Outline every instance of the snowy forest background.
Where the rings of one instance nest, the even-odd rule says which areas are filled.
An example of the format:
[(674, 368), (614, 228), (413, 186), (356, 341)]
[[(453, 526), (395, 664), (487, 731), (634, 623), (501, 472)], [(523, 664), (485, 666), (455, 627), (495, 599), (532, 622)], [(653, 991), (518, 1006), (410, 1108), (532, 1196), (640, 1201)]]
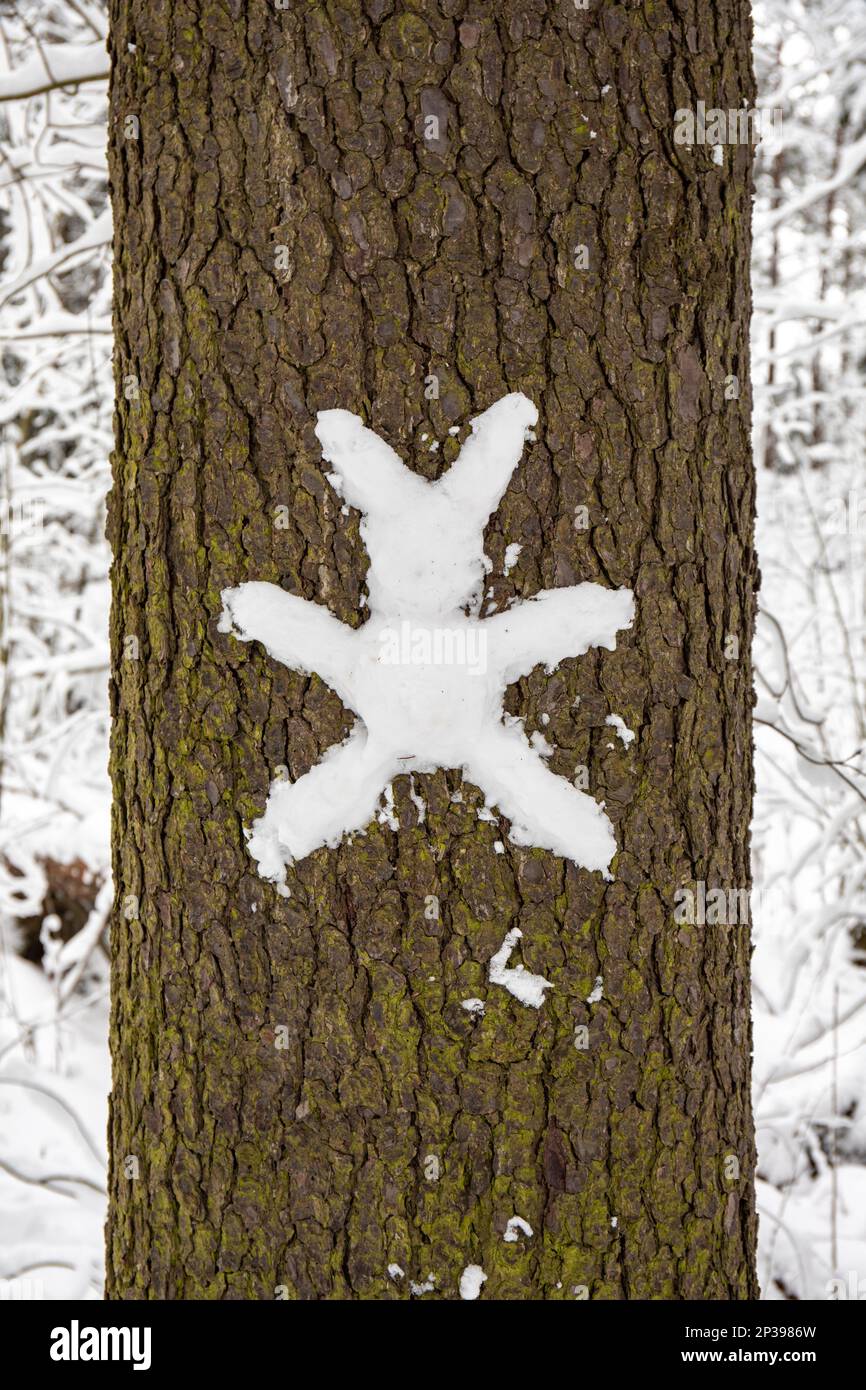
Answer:
[[(866, 0), (764, 0), (754, 7), (760, 106), (783, 111), (781, 139), (759, 148), (755, 216), (753, 370), (762, 588), (757, 640), (757, 799), (753, 841), (755, 1097), (759, 1149), (760, 1273), (764, 1299), (866, 1297), (866, 388)], [(105, 8), (91, 0), (0, 0), (0, 836), (0, 1295), (11, 1280), (28, 1281), (37, 1298), (101, 1297), (107, 1088), (107, 914), (110, 906), (107, 669), (108, 549), (103, 533), (112, 433), (110, 214), (107, 189)]]

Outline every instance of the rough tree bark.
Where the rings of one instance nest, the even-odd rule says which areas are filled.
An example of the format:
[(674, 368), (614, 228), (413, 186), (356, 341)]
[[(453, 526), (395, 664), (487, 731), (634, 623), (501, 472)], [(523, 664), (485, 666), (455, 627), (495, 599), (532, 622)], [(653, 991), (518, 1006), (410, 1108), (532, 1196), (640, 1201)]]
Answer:
[[(678, 924), (674, 893), (687, 885), (749, 886), (751, 638), (755, 576), (748, 375), (750, 148), (675, 145), (676, 107), (753, 105), (748, 0), (645, 0), (578, 8), (572, 0), (355, 0), (279, 7), (264, 0), (112, 0), (111, 175), (115, 214), (117, 433), (109, 527), (115, 547), (113, 637), (114, 917), (109, 1297), (403, 1299), (432, 1275), (430, 1298), (454, 1299), (466, 1264), (484, 1267), (483, 1299), (754, 1298), (748, 927)], [(584, 765), (620, 845), (611, 881), (508, 841), (507, 826), (480, 819), (481, 795), (455, 771), (423, 777), (394, 784), (399, 833), (383, 824), (290, 870), (288, 900), (257, 877), (243, 838), (281, 764), (295, 779), (352, 726), (333, 692), (218, 632), (221, 589), (251, 579), (276, 581), (355, 625), (362, 621), (366, 558), (355, 512), (344, 513), (327, 482), (313, 428), (319, 408), (354, 409), (423, 475), (436, 477), (458, 450), (449, 432), (511, 390), (523, 390), (541, 409), (538, 432), (486, 534), (493, 602), (585, 580), (635, 589), (637, 622), (616, 644), (511, 687), (507, 706), (556, 748), (549, 765), (565, 777)], [(487, 963), (513, 925), (522, 928), (522, 960), (556, 985), (538, 1012), (487, 981)], [(502, 1240), (513, 1214), (532, 1225), (532, 1238)], [(627, 747), (604, 720), (613, 712), (637, 734)], [(482, 1019), (460, 1007), (470, 994), (487, 998)], [(523, 549), (506, 576), (507, 543)]]

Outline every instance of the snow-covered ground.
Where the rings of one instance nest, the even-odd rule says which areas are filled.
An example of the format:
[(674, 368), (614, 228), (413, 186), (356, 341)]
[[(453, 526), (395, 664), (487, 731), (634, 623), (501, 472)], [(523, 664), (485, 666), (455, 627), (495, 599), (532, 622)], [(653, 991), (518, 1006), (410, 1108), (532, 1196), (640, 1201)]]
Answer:
[(109, 1073), (106, 1041), (107, 1013), (104, 982), (96, 983), (62, 1010), (63, 1021), (57, 1024), (57, 995), (42, 970), (5, 949), (0, 966), (4, 1013), (0, 1021), (0, 1297), (16, 1297), (29, 1288), (34, 1298), (100, 1298), (103, 1275), (102, 1229), (105, 1213), (105, 1137)]

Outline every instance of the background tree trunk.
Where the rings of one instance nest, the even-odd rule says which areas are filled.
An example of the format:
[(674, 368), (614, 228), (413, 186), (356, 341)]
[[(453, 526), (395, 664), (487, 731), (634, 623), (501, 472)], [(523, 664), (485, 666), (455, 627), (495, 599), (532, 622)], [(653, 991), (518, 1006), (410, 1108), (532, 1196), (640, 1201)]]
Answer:
[[(750, 149), (674, 145), (676, 107), (753, 105), (747, 0), (593, 5), (538, 0), (293, 3), (284, 12), (262, 0), (112, 0), (111, 172), (115, 215), (117, 434), (112, 500), (115, 922), (108, 1296), (178, 1298), (403, 1298), (431, 1275), (434, 1297), (454, 1299), (466, 1264), (486, 1271), (483, 1299), (754, 1298), (748, 927), (677, 924), (674, 893), (693, 884), (748, 888), (754, 564), (748, 382)], [(618, 837), (612, 881), (508, 841), (507, 826), (479, 818), (483, 797), (453, 771), (394, 784), (398, 833), (385, 824), (290, 871), (288, 900), (258, 878), (243, 837), (281, 764), (298, 778), (353, 722), (333, 692), (218, 632), (221, 590), (249, 579), (277, 581), (355, 625), (362, 621), (366, 559), (355, 511), (345, 514), (326, 481), (313, 426), (319, 408), (354, 409), (428, 479), (454, 458), (459, 441), (447, 433), (512, 389), (540, 407), (539, 429), (487, 534), (493, 602), (585, 580), (635, 589), (637, 621), (615, 648), (534, 673), (509, 691), (508, 707), (556, 748), (549, 765), (567, 777), (584, 765)], [(556, 984), (538, 1012), (487, 981), (487, 961), (517, 925), (525, 964)], [(532, 1225), (533, 1237), (502, 1240), (513, 1214)], [(627, 747), (604, 720), (613, 712), (638, 735)], [(460, 1007), (473, 994), (487, 999), (482, 1020)], [(524, 547), (506, 576), (508, 542)]]

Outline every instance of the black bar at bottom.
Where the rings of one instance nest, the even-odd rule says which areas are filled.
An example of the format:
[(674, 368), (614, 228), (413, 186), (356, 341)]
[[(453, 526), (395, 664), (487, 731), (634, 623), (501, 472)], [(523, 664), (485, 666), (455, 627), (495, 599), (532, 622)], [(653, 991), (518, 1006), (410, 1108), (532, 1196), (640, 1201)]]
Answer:
[(770, 1374), (796, 1366), (819, 1370), (824, 1380), (849, 1360), (862, 1337), (863, 1311), (856, 1302), (673, 1303), (665, 1302), (487, 1303), (482, 1299), (467, 1307), (454, 1301), (444, 1313), (441, 1299), (398, 1305), (391, 1301), (379, 1311), (359, 1303), (133, 1302), (54, 1302), (0, 1301), (0, 1325), (19, 1352), (21, 1367), (61, 1384), (72, 1375), (91, 1379), (105, 1369), (112, 1375), (215, 1375), (221, 1386), (233, 1376), (277, 1378), (280, 1389), (320, 1373), (332, 1379), (343, 1356), (350, 1376), (366, 1373), (381, 1384), (422, 1381), (433, 1374), (459, 1382), (487, 1380), (498, 1362), (512, 1384), (524, 1374), (532, 1387), (561, 1363), (578, 1382), (588, 1373), (664, 1375), (676, 1367), (690, 1377), (713, 1365), (731, 1371), (756, 1367)]

